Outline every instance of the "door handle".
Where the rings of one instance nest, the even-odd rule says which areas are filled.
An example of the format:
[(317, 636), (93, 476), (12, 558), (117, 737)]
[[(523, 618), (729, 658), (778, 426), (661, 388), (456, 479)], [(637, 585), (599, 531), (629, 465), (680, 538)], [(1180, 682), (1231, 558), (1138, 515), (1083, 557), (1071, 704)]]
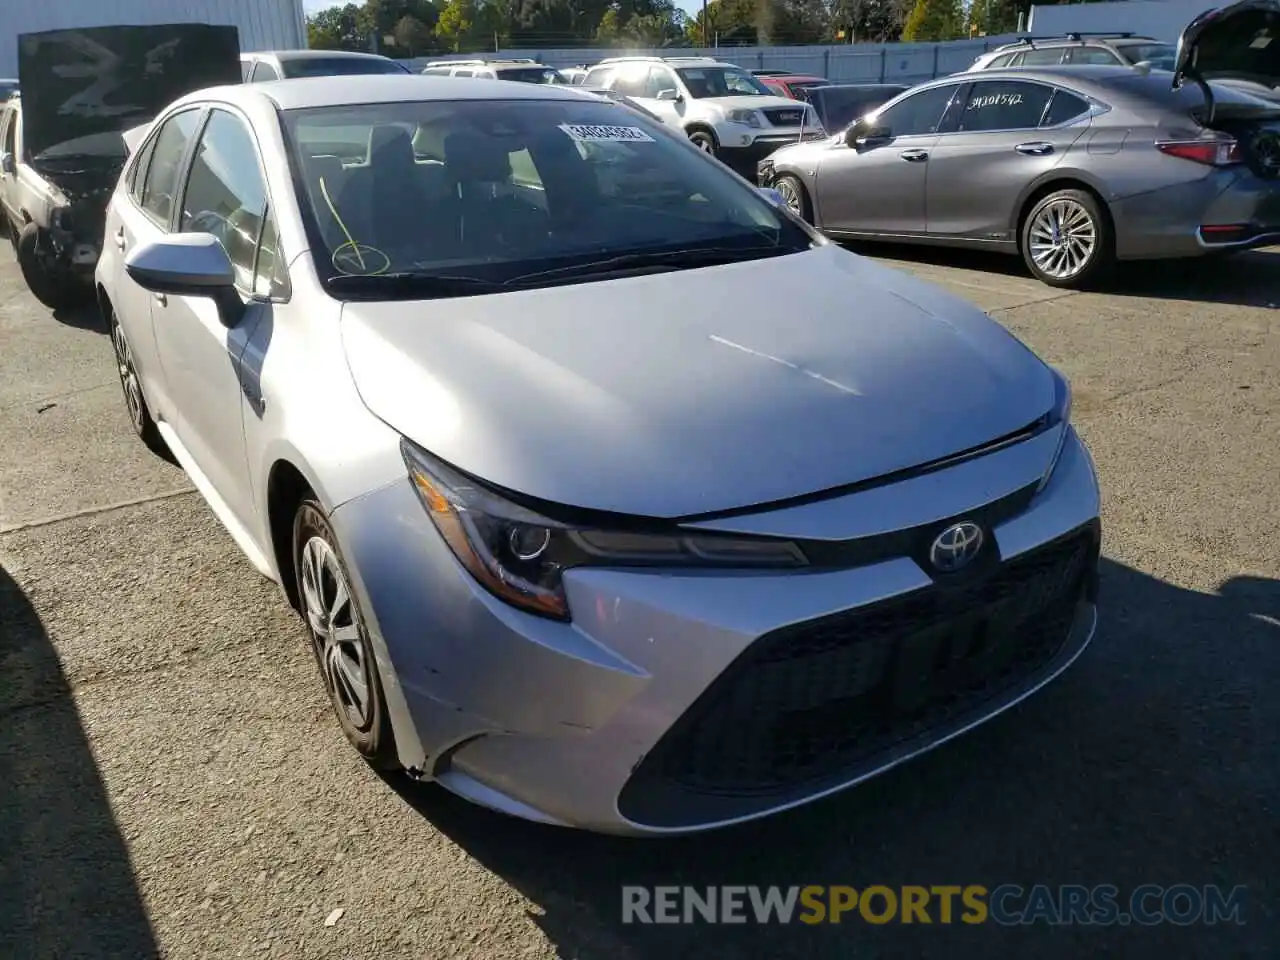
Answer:
[(167, 306), (167, 295), (163, 293), (154, 293), (153, 296), (156, 301), (162, 306)]
[(1040, 156), (1051, 154), (1054, 150), (1053, 145), (1047, 142), (1029, 142), (1016, 145), (1015, 150), (1025, 155)]
[(120, 251), (124, 251), (126, 245), (124, 228), (123, 226), (118, 229), (113, 238), (116, 248)]
[(920, 149), (911, 149), (900, 152), (900, 157), (909, 162), (919, 162), (926, 161), (929, 155), (927, 150)]

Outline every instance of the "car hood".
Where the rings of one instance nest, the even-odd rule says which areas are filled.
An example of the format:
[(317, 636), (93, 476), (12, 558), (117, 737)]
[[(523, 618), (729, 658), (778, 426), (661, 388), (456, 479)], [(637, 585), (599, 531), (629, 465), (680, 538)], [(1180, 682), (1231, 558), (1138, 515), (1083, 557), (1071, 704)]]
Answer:
[(796, 100), (778, 95), (749, 95), (708, 98), (702, 98), (704, 102), (712, 103), (725, 109), (772, 109), (776, 108), (795, 109), (803, 109)]
[(1280, 85), (1280, 2), (1276, 0), (1243, 0), (1230, 6), (1206, 12), (1195, 18), (1184, 30), (1179, 39), (1174, 71), (1174, 85), (1178, 86), (1186, 79), (1236, 79), (1250, 81), (1272, 89)]
[(391, 427), (453, 466), (498, 487), (561, 505), (655, 518), (678, 518), (778, 502), (877, 478), (976, 447), (1018, 431), (1052, 410), (1054, 375), (1025, 346), (975, 307), (921, 282), (830, 244), (793, 255), (721, 266), (473, 297), (418, 302), (346, 303), (340, 326), (351, 373), (367, 408)]
[(236, 27), (181, 23), (143, 26), (116, 26), (31, 33), (19, 36), (19, 77), (22, 94), (24, 136), (31, 156), (38, 157), (48, 149), (73, 141), (94, 142), (150, 120), (173, 100), (204, 87), (240, 82), (239, 41)]

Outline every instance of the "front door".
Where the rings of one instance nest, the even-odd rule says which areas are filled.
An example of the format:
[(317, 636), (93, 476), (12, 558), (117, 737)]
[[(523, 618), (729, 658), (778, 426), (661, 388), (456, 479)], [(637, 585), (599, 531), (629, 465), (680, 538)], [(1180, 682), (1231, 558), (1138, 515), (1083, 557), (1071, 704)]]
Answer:
[(887, 106), (873, 120), (874, 131), (883, 135), (868, 140), (864, 146), (849, 146), (838, 140), (824, 153), (818, 168), (815, 213), (821, 229), (839, 232), (905, 235), (924, 232), (926, 177), (938, 133), (950, 115), (949, 107), (962, 84), (950, 84), (924, 89)]
[(931, 155), (926, 195), (927, 230), (933, 236), (1003, 241), (1015, 241), (1016, 219), (1014, 206), (1023, 188), (1060, 163), (1073, 144), (1089, 129), (1091, 109), (1088, 101), (1065, 90), (1034, 81), (993, 80), (976, 82), (966, 94), (956, 131), (940, 138)]
[(245, 346), (257, 327), (270, 316), (272, 308), (254, 275), (263, 234), (274, 244), (266, 186), (256, 141), (244, 120), (229, 111), (212, 109), (192, 158), (180, 202), (176, 226), (179, 232), (208, 232), (221, 239), (236, 273), (236, 286), (247, 307), (238, 323), (228, 329), (212, 298), (173, 295), (156, 298), (152, 307), (154, 328), (169, 387), (178, 414), (175, 430), (184, 449), (221, 499), (243, 524), (251, 526), (255, 511), (244, 440), (244, 414), (247, 406), (253, 409), (260, 401), (241, 366)]

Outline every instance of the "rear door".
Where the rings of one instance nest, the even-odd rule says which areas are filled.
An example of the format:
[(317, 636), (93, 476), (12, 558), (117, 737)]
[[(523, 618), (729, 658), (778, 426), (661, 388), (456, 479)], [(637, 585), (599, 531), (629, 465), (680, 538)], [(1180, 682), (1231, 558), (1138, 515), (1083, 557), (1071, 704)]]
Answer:
[(1033, 80), (983, 80), (974, 82), (965, 96), (956, 131), (939, 137), (928, 165), (926, 195), (927, 233), (941, 237), (1004, 241), (1014, 240), (1010, 213), (1025, 186), (1061, 162), (1068, 149), (1089, 129), (1091, 110), (1090, 102), (1070, 92)]
[(831, 145), (818, 167), (815, 212), (822, 229), (843, 232), (899, 235), (924, 232), (926, 171), (941, 128), (948, 120), (954, 98), (968, 83), (956, 83), (932, 87), (916, 92), (880, 111), (875, 120), (876, 126), (887, 128), (888, 136), (852, 148), (840, 140)]
[(20, 221), (17, 200), (17, 182), (16, 173), (18, 160), (17, 149), (17, 121), (18, 113), (16, 109), (0, 107), (0, 154), (8, 157), (9, 172), (0, 167), (0, 231), (8, 227), (11, 222), (15, 228)]

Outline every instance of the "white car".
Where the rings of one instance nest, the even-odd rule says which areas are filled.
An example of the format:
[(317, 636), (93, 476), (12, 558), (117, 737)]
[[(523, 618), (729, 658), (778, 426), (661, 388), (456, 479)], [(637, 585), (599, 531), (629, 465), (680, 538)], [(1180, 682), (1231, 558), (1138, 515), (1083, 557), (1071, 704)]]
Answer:
[(684, 131), (693, 143), (744, 175), (752, 177), (757, 163), (783, 145), (805, 139), (824, 139), (827, 135), (813, 107), (775, 94), (754, 75), (738, 66), (708, 58), (619, 57), (603, 60), (589, 71), (582, 86), (610, 88), (635, 100), (667, 124)]

